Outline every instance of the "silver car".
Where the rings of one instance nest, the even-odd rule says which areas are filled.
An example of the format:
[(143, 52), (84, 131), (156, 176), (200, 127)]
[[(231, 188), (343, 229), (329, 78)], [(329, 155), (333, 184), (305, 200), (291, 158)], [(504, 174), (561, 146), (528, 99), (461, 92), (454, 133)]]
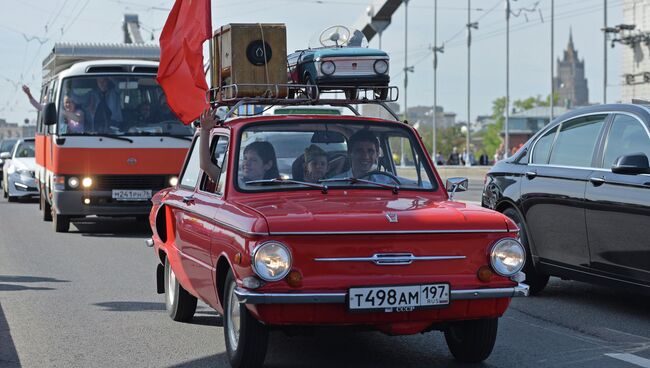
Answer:
[(21, 198), (38, 198), (39, 194), (38, 187), (35, 177), (35, 151), (34, 146), (35, 142), (33, 138), (28, 138), (19, 140), (11, 153), (4, 152), (0, 154), (0, 159), (4, 160), (2, 186), (4, 197), (10, 201), (15, 201)]

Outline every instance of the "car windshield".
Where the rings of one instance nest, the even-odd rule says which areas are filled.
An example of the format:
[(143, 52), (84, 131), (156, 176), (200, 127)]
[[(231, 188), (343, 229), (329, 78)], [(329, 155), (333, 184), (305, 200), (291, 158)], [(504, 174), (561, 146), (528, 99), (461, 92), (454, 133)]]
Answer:
[(310, 49), (316, 48), (329, 47), (368, 47), (368, 42), (363, 32), (358, 29), (341, 25), (334, 25), (311, 35), (308, 45)]
[(192, 128), (181, 123), (168, 106), (165, 95), (153, 76), (100, 76), (98, 77), (80, 77), (68, 78), (64, 80), (59, 105), (58, 134), (65, 135), (157, 135), (190, 136), (194, 133)]
[(368, 188), (383, 188), (395, 191), (403, 189), (436, 190), (437, 184), (418, 142), (408, 129), (397, 124), (360, 123), (356, 124), (336, 122), (299, 122), (285, 123), (275, 122), (246, 128), (241, 135), (237, 168), (239, 189), (261, 191), (292, 188), (313, 188), (317, 184), (333, 188), (341, 187)]
[(23, 141), (18, 144), (18, 147), (16, 148), (15, 157), (18, 158), (26, 158), (35, 157), (35, 154), (34, 141)]

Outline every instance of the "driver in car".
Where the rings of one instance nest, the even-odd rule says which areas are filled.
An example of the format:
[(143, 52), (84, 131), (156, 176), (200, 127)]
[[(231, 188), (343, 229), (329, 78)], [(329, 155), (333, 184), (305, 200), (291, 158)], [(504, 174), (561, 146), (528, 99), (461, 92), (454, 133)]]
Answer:
[(378, 174), (379, 142), (375, 134), (367, 129), (362, 129), (353, 134), (349, 139), (348, 144), (348, 154), (351, 166), (348, 171), (336, 176), (336, 178), (353, 178), (370, 180), (378, 183), (391, 184), (396, 184), (388, 175)]

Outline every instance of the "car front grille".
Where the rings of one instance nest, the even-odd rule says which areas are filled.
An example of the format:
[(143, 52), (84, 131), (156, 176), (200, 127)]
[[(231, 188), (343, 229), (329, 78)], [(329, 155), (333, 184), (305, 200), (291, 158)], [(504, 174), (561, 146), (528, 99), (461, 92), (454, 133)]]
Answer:
[(101, 175), (93, 178), (93, 184), (92, 189), (97, 190), (128, 189), (151, 189), (156, 191), (168, 186), (168, 176), (162, 175)]

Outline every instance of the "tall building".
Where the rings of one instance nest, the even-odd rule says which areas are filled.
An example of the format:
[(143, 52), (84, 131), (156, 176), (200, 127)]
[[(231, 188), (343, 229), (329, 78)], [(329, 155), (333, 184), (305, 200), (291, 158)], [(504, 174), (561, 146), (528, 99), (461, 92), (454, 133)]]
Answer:
[(579, 61), (577, 49), (575, 49), (572, 37), (572, 32), (570, 31), (567, 49), (563, 52), (563, 60), (557, 59), (557, 76), (554, 78), (555, 90), (558, 96), (558, 104), (565, 107), (570, 107), (587, 105), (589, 101), (587, 80), (584, 71), (584, 59)]

